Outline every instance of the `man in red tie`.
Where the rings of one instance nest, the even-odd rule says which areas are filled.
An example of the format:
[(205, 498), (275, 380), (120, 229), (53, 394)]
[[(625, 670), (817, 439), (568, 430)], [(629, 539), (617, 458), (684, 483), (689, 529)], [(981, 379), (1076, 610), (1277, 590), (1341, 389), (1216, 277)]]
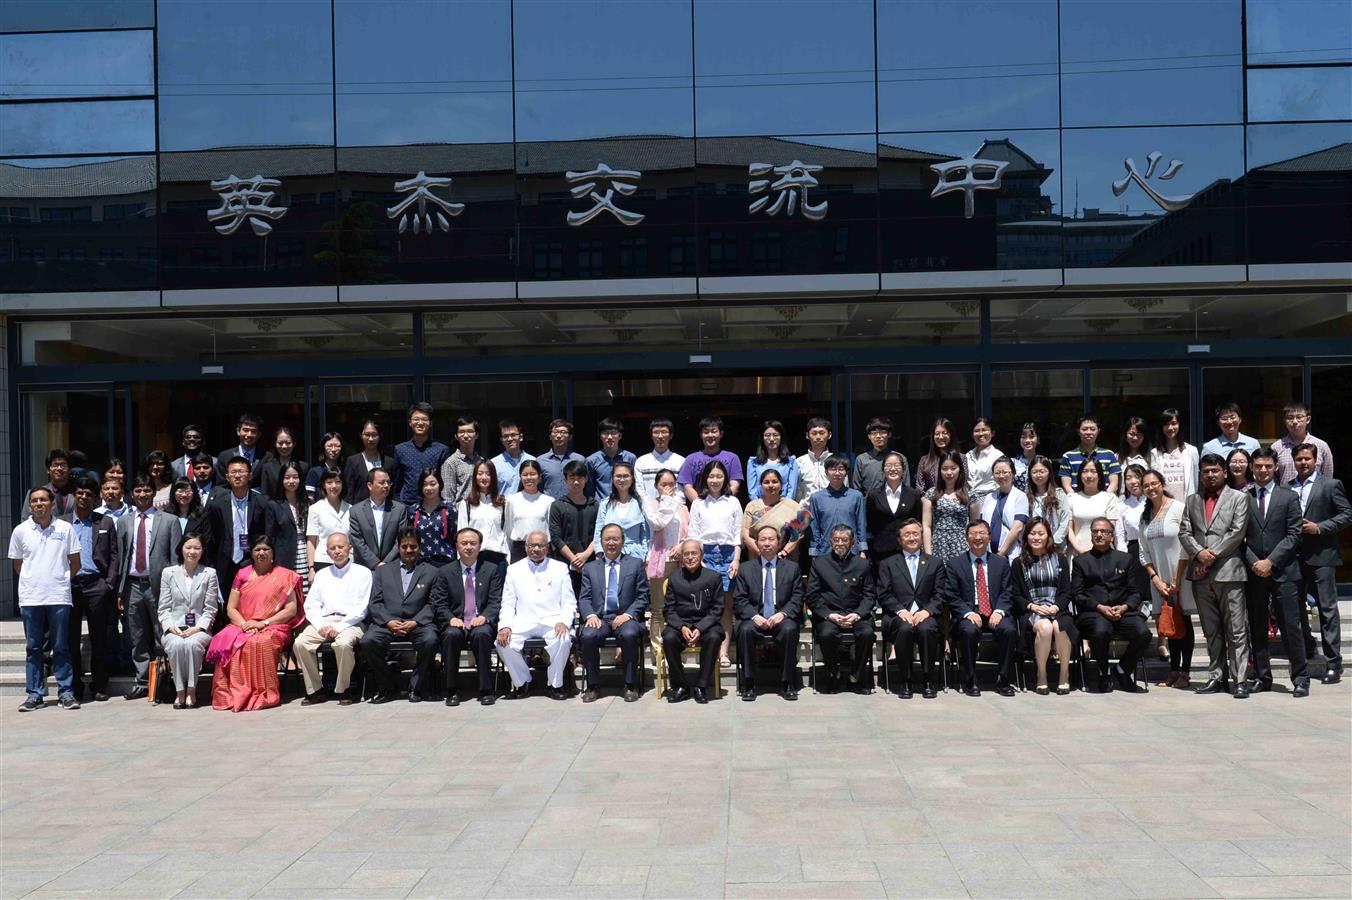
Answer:
[(479, 685), (479, 703), (492, 706), (495, 701), (492, 666), (493, 650), (501, 601), (505, 566), (480, 558), (482, 534), (474, 528), (461, 528), (456, 535), (457, 560), (439, 568), (432, 590), (432, 600), (436, 613), (436, 627), (442, 630), (441, 651), (445, 676), (445, 705), (459, 706), (458, 675), (462, 650), (469, 642), (476, 662)]
[(996, 691), (1002, 696), (1011, 697), (1015, 694), (1012, 679), (1017, 630), (1012, 613), (1012, 590), (1009, 564), (1005, 558), (989, 552), (990, 536), (989, 527), (983, 520), (969, 523), (966, 534), (970, 551), (948, 560), (941, 580), (943, 600), (950, 610), (955, 624), (956, 640), (961, 656), (963, 692), (972, 697), (981, 696), (976, 680), (976, 660), (980, 636), (983, 631), (994, 633), (1000, 660)]

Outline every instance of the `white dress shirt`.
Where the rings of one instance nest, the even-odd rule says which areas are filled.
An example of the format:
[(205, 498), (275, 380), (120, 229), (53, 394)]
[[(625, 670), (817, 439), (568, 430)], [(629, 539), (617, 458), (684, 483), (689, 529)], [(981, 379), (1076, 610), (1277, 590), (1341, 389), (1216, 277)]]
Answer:
[(142, 510), (136, 509), (132, 511), (129, 574), (134, 577), (149, 577), (150, 551), (153, 544), (153, 535), (157, 517), (152, 507), (145, 510), (145, 537), (146, 541), (145, 556), (147, 568), (143, 570), (137, 570), (137, 551), (140, 528), (139, 518), (142, 514)]
[(18, 580), (19, 607), (50, 605), (71, 605), (71, 556), (78, 557), (81, 550), (78, 537), (70, 523), (53, 517), (46, 528), (40, 528), (31, 517), (13, 529), (9, 543), (9, 559), (23, 561)]
[(547, 558), (538, 565), (527, 558), (512, 564), (507, 568), (503, 589), (499, 627), (521, 632), (540, 626), (553, 626), (561, 622), (571, 628), (576, 615), (577, 603), (568, 566), (561, 561)]
[(468, 507), (468, 499), (462, 499), (457, 505), (457, 527), (462, 528), (470, 527), (478, 530), (482, 535), (481, 550), (493, 551), (504, 555), (508, 554), (507, 533), (511, 526), (510, 512), (506, 504), (501, 507), (495, 506), (488, 499), (483, 499), (473, 508)]
[(531, 495), (519, 491), (507, 496), (508, 520), (510, 524), (509, 538), (513, 541), (523, 541), (532, 532), (539, 531), (549, 535), (549, 512), (555, 498), (542, 492)]
[(734, 497), (725, 494), (720, 496), (700, 498), (692, 505), (687, 537), (708, 545), (736, 546), (740, 544), (742, 509), (740, 502)]
[(334, 533), (349, 534), (350, 514), (350, 505), (345, 501), (340, 501), (339, 509), (335, 509), (328, 499), (324, 498), (310, 505), (306, 526), (306, 537), (317, 537), (314, 558), (315, 563), (331, 563), (327, 548), (327, 538)]
[(826, 459), (832, 455), (832, 451), (828, 449), (818, 456), (813, 454), (810, 450), (797, 457), (799, 476), (795, 500), (801, 503), (807, 500), (814, 493), (827, 487), (829, 483), (824, 466)]
[[(330, 566), (318, 572), (313, 579), (304, 603), (305, 616), (309, 624), (317, 629), (329, 625), (340, 631), (349, 627), (359, 626), (365, 617), (371, 592), (372, 572), (364, 566), (356, 565), (350, 561), (344, 567)], [(342, 617), (338, 622), (330, 617)]]

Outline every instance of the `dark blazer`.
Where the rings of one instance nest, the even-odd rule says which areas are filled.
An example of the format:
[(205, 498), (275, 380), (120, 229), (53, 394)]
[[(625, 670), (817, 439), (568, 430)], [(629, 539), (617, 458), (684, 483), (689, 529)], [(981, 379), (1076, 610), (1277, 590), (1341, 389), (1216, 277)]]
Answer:
[[(230, 459), (239, 455), (239, 445), (237, 443), (215, 455), (216, 463), (216, 482), (220, 485), (226, 485), (226, 467)], [(263, 452), (255, 446), (255, 455), (251, 470), (251, 487), (258, 488), (261, 482), (262, 466), (265, 458)]]
[[(433, 590), (433, 602), (436, 607), (436, 623), (439, 629), (446, 627), (452, 618), (464, 618), (465, 604), (464, 583), (459, 559), (438, 568)], [(480, 557), (476, 562), (474, 579), (478, 614), (484, 616), (495, 631), (500, 611), (506, 566)], [(380, 572), (393, 568), (398, 571), (398, 562), (381, 568)]]
[[(118, 520), (102, 513), (92, 512), (91, 517), (93, 528), (93, 562), (102, 580), (106, 583), (107, 589), (116, 593), (120, 577), (119, 562)], [(60, 518), (72, 523), (74, 519), (74, 508)]]
[(1295, 492), (1274, 483), (1269, 484), (1270, 494), (1267, 500), (1265, 518), (1260, 519), (1256, 484), (1248, 500), (1249, 506), (1244, 553), (1246, 563), (1250, 570), (1257, 561), (1271, 560), (1273, 568), (1271, 578), (1277, 582), (1300, 581), (1300, 574), (1297, 552), (1303, 538), (1301, 527), (1302, 518), (1299, 499)]
[[(234, 572), (231, 543), (234, 533), (232, 501), (233, 494), (227, 488), (214, 492), (207, 504), (205, 521), (208, 544), (206, 562), (219, 574)], [(260, 493), (254, 492), (249, 494), (247, 531), (250, 536), (266, 532), (277, 543), (277, 535), (268, 529), (267, 509), (271, 502)], [(221, 585), (225, 590), (229, 591), (230, 585)], [(248, 559), (247, 550), (243, 558)]]
[(901, 522), (912, 517), (920, 522), (922, 509), (920, 493), (903, 482), (900, 501), (896, 513), (892, 512), (886, 497), (884, 488), (879, 488), (869, 493), (865, 499), (865, 515), (868, 533), (870, 537), (870, 555), (874, 557), (891, 555), (899, 551), (897, 532)]
[[(1011, 565), (1011, 577), (1014, 605), (1020, 613), (1026, 612), (1032, 601), (1027, 569), (1032, 560), (1030, 554), (1021, 554)], [(1071, 585), (1071, 561), (1062, 554), (1060, 562), (1060, 570), (1056, 592), (1056, 605), (1059, 612), (1070, 612), (1073, 601)]]
[(1075, 557), (1071, 582), (1071, 593), (1077, 614), (1092, 612), (1099, 605), (1126, 605), (1130, 611), (1138, 611), (1143, 600), (1137, 589), (1137, 575), (1133, 569), (1140, 563), (1126, 552), (1113, 549), (1101, 555), (1091, 552)]
[[(152, 595), (158, 599), (163, 569), (177, 562), (176, 552), (182, 533), (177, 517), (158, 510), (154, 515), (147, 560), (149, 570), (147, 576), (150, 580)], [(133, 508), (117, 522), (118, 545), (117, 550), (118, 568), (116, 594), (125, 598), (128, 593), (132, 566), (134, 562), (133, 545), (139, 512)]]
[(831, 551), (813, 559), (806, 592), (806, 602), (815, 618), (824, 619), (831, 613), (847, 614), (856, 613), (863, 619), (871, 620), (875, 606), (875, 581), (869, 560), (851, 554), (843, 562)]
[[(276, 494), (276, 488), (280, 477), (281, 461), (270, 451), (256, 467), (258, 489), (266, 496), (270, 498)], [(293, 456), (292, 461), (296, 463), (300, 471), (302, 487), (310, 467), (309, 463)]]
[[(347, 457), (342, 467), (343, 485), (342, 498), (354, 506), (369, 498), (368, 481), (368, 471), (363, 458), (364, 454), (360, 451)], [(397, 478), (396, 463), (392, 456), (382, 454), (380, 467), (390, 473), (392, 482)], [(392, 490), (391, 499), (395, 496)]]
[[(645, 564), (634, 556), (621, 554), (619, 558), (619, 602), (620, 612), (642, 622), (650, 602), (650, 593)], [(582, 570), (578, 598), (578, 609), (583, 622), (590, 615), (604, 618), (605, 600), (605, 566), (608, 561), (603, 554), (588, 561)]]
[(402, 589), (401, 567), (398, 563), (382, 567), (373, 573), (372, 591), (368, 611), (368, 619), (374, 624), (384, 626), (390, 621), (412, 619), (420, 625), (433, 625), (436, 620), (436, 610), (433, 600), (433, 589), (437, 579), (437, 567), (421, 561), (414, 567), (407, 594)]
[[(972, 560), (969, 551), (947, 560), (941, 578), (941, 595), (954, 617), (962, 617), (978, 611)], [(998, 611), (1007, 617), (1013, 610), (1013, 596), (1010, 564), (1006, 559), (993, 552), (987, 551), (987, 584), (993, 612)]]
[(1338, 544), (1337, 532), (1352, 522), (1352, 510), (1341, 480), (1320, 475), (1311, 487), (1303, 518), (1316, 523), (1319, 528), (1319, 535), (1304, 535), (1297, 552), (1300, 561), (1311, 566), (1337, 566), (1341, 563)]
[(697, 575), (692, 577), (684, 568), (678, 566), (667, 580), (664, 609), (664, 617), (667, 626), (678, 630), (684, 627), (691, 627), (703, 634), (721, 623), (724, 600), (721, 575), (713, 569), (702, 567)]
[(297, 525), (292, 518), (289, 506), (284, 500), (270, 499), (264, 501), (266, 533), (273, 536), (276, 543), (274, 558), (276, 565), (295, 571), (298, 560), (298, 543), (300, 536)]
[(398, 559), (397, 533), (407, 514), (405, 505), (392, 499), (388, 500), (380, 534), (376, 534), (375, 519), (368, 495), (365, 499), (350, 506), (349, 537), (356, 562), (368, 568), (375, 569), (381, 562), (390, 563)]
[(886, 616), (895, 617), (903, 610), (909, 610), (914, 602), (932, 616), (938, 616), (943, 608), (939, 588), (939, 581), (942, 565), (934, 560), (931, 555), (921, 552), (917, 566), (919, 584), (912, 584), (910, 571), (904, 553), (898, 553), (884, 560), (879, 567), (878, 578), (878, 598)]
[[(762, 615), (764, 575), (764, 561), (758, 556), (741, 564), (734, 585), (734, 613), (737, 621), (751, 621), (756, 615)], [(784, 613), (786, 618), (801, 622), (805, 598), (805, 592), (799, 568), (794, 561), (787, 559), (778, 559), (775, 565), (775, 611)]]

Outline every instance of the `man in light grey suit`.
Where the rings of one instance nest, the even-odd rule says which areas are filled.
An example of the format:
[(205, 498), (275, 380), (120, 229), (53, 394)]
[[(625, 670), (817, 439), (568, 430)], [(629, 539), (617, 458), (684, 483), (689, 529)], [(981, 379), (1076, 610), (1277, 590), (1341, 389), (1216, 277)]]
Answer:
[(370, 469), (367, 475), (369, 499), (352, 505), (349, 520), (349, 537), (354, 561), (372, 570), (398, 559), (397, 532), (405, 517), (406, 508), (403, 503), (389, 499), (392, 487), (391, 474), (384, 468)]
[(1251, 692), (1266, 692), (1272, 689), (1273, 678), (1268, 647), (1268, 623), (1270, 616), (1277, 620), (1288, 656), (1294, 697), (1308, 696), (1308, 672), (1301, 618), (1305, 616), (1305, 607), (1300, 589), (1300, 573), (1297, 552), (1302, 540), (1300, 503), (1294, 491), (1276, 484), (1276, 453), (1262, 447), (1251, 455), (1251, 468), (1255, 482), (1253, 492), (1248, 498), (1248, 520), (1244, 553), (1249, 575), (1246, 590), (1255, 677), (1248, 686)]
[(135, 669), (135, 685), (125, 696), (128, 701), (147, 697), (149, 663), (154, 653), (159, 632), (158, 605), (163, 569), (173, 564), (182, 531), (176, 516), (158, 512), (153, 508), (154, 488), (148, 476), (140, 475), (132, 480), (132, 496), (135, 509), (122, 517), (118, 524), (118, 541), (120, 568), (118, 580), (118, 610), (125, 615), (125, 625), (132, 647), (132, 659)]
[[(1308, 441), (1292, 449), (1292, 461), (1298, 475), (1290, 486), (1298, 496), (1302, 512), (1302, 540), (1298, 553), (1303, 592), (1316, 596), (1322, 635), (1322, 650), (1327, 666), (1322, 684), (1335, 684), (1341, 680), (1343, 664), (1341, 653), (1341, 626), (1337, 603), (1336, 569), (1340, 563), (1338, 532), (1352, 523), (1352, 509), (1341, 481), (1318, 473), (1318, 448)], [(1303, 632), (1309, 628), (1307, 614), (1303, 619)]]
[(1195, 691), (1201, 694), (1217, 693), (1228, 690), (1226, 650), (1229, 644), (1229, 676), (1234, 678), (1233, 695), (1239, 699), (1247, 698), (1250, 692), (1244, 680), (1249, 660), (1249, 633), (1245, 593), (1246, 573), (1243, 552), (1248, 516), (1247, 495), (1226, 486), (1226, 461), (1214, 454), (1207, 454), (1200, 459), (1201, 492), (1188, 497), (1180, 530), (1180, 541), (1184, 552), (1191, 561), (1187, 577), (1193, 583), (1194, 597), (1205, 636), (1210, 660), (1208, 682)]

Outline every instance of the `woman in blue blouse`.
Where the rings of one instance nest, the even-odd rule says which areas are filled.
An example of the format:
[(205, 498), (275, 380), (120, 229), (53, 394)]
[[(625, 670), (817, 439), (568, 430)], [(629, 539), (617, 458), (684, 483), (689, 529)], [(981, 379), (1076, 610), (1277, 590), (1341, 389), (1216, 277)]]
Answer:
[(651, 530), (636, 486), (634, 466), (627, 462), (615, 462), (612, 472), (612, 491), (609, 497), (600, 502), (594, 532), (594, 543), (598, 557), (601, 552), (601, 533), (608, 524), (620, 525), (624, 533), (622, 554), (633, 556), (646, 564), (651, 542)]
[(781, 477), (784, 497), (792, 498), (796, 496), (799, 477), (797, 460), (787, 449), (784, 442), (784, 428), (781, 422), (774, 420), (764, 422), (762, 439), (756, 455), (748, 457), (746, 464), (746, 483), (749, 496), (752, 500), (761, 498), (761, 476), (768, 468), (777, 471)]

